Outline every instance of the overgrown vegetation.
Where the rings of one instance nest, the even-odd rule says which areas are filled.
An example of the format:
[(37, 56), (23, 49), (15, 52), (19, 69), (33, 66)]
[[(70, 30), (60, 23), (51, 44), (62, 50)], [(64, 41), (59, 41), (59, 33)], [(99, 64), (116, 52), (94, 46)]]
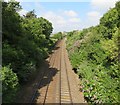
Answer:
[(8, 102), (8, 103), (13, 101), (17, 90), (20, 85), (28, 81), (31, 74), (36, 71), (37, 67), (41, 66), (40, 64), (47, 56), (53, 44), (53, 42), (50, 37), (50, 33), (51, 34), (53, 29), (52, 27), (52, 23), (51, 23), (47, 20), (41, 17), (39, 18), (37, 18), (34, 12), (35, 11), (32, 11), (28, 12), (25, 16), (21, 17), (18, 12), (21, 8), (22, 9), (18, 2), (2, 2), (2, 40), (3, 38), (2, 47), (3, 45), (2, 50), (3, 54), (2, 55), (2, 65), (3, 67), (1, 72), (2, 76), (1, 81), (2, 79), (3, 87), (3, 103)]
[(3, 97), (7, 96), (8, 97), (4, 98), (4, 101), (7, 102), (12, 102), (13, 98), (13, 96), (14, 98), (17, 91), (17, 87), (19, 86), (18, 79), (16, 73), (13, 72), (12, 69), (9, 68), (9, 66), (7, 67), (3, 67), (1, 71), (0, 69), (0, 74), (2, 74), (2, 79), (1, 77), (2, 82), (2, 86), (3, 86), (2, 92), (4, 93), (3, 96)]
[(55, 40), (59, 40), (62, 39), (62, 34), (63, 36), (62, 32), (59, 32), (57, 33), (52, 36)]
[(67, 47), (69, 54), (70, 59), (73, 67), (77, 69), (77, 72), (81, 80), (82, 90), (86, 99), (89, 103), (95, 104), (102, 103), (120, 103), (120, 99), (119, 95), (120, 91), (119, 83), (120, 79), (119, 65), (120, 61), (120, 15), (120, 2), (117, 2), (115, 7), (111, 9), (105, 14), (103, 16), (100, 20), (100, 24), (97, 26), (88, 28), (81, 31), (77, 31), (69, 32), (67, 38)]
[[(75, 31), (67, 33), (67, 47), (73, 68), (76, 68), (79, 76), (81, 80), (82, 90), (86, 99), (90, 103), (94, 104), (103, 103), (120, 103), (120, 99), (119, 95), (120, 91), (119, 83), (120, 79), (119, 65), (120, 59), (120, 6), (120, 2), (117, 2), (115, 8), (110, 9), (100, 20), (100, 24), (97, 26), (88, 28), (81, 31)], [(3, 88), (3, 103), (8, 103), (12, 102), (20, 85), (28, 81), (31, 74), (36, 71), (37, 67), (39, 67), (42, 60), (46, 58), (52, 47), (54, 42), (66, 36), (60, 32), (56, 34), (52, 37), (53, 41), (50, 36), (53, 30), (52, 25), (49, 21), (41, 17), (37, 18), (37, 17), (34, 11), (28, 12), (25, 16), (21, 17), (18, 13), (19, 10), (22, 9), (18, 2), (2, 2), (2, 40), (3, 38), (2, 47), (2, 66), (3, 66), (1, 71), (2, 77), (0, 77), (0, 80), (2, 80)]]

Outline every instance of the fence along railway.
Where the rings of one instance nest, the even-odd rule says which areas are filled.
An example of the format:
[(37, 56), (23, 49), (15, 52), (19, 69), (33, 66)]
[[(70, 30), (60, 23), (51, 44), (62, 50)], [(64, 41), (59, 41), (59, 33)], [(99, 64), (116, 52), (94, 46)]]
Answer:
[(36, 91), (35, 91), (30, 99), (30, 103), (44, 103), (42, 104), (49, 103), (67, 103), (71, 104), (76, 103), (85, 103), (84, 98), (82, 92), (79, 91), (78, 83), (76, 79), (75, 75), (72, 70), (72, 68), (69, 61), (65, 45), (65, 39), (58, 41), (55, 48), (53, 52), (47, 60), (48, 64), (49, 62), (49, 67), (45, 70), (43, 74), (43, 78), (41, 79), (39, 83)]

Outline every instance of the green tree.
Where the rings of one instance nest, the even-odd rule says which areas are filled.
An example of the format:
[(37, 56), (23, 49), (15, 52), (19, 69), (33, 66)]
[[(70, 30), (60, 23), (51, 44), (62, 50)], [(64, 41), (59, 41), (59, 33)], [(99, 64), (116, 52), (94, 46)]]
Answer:
[[(2, 58), (2, 64), (4, 68), (6, 71), (1, 75), (9, 75), (9, 77), (9, 78), (10, 79), (6, 80), (8, 78), (7, 76), (4, 78), (6, 78), (5, 81), (2, 78), (3, 83), (7, 80), (6, 84), (7, 84), (7, 82), (11, 81), (11, 83), (7, 85), (2, 85), (4, 86), (2, 87), (7, 89), (8, 90), (4, 90), (3, 93), (3, 94), (7, 94), (8, 91), (11, 91), (7, 97), (7, 95), (3, 95), (3, 97), (5, 101), (3, 102), (11, 102), (11, 97), (13, 96), (11, 92), (12, 92), (11, 88), (8, 88), (15, 84), (12, 82), (13, 78), (16, 80), (15, 83), (19, 82), (20, 85), (28, 81), (33, 72), (37, 71), (36, 70), (40, 65), (43, 60), (47, 57), (50, 50), (50, 48), (52, 45), (53, 44), (50, 38), (50, 34), (51, 34), (53, 29), (52, 24), (47, 20), (41, 17), (42, 18), (37, 18), (36, 13), (35, 15), (34, 10), (27, 13), (26, 16), (22, 17), (18, 14), (18, 12), (21, 8), (21, 5), (20, 7), (19, 2), (2, 2), (2, 27), (3, 25), (2, 31), (3, 35), (2, 50), (3, 51)], [(14, 97), (16, 91), (14, 88), (13, 91)], [(8, 66), (9, 64), (9, 68)], [(18, 82), (17, 80), (18, 78)]]

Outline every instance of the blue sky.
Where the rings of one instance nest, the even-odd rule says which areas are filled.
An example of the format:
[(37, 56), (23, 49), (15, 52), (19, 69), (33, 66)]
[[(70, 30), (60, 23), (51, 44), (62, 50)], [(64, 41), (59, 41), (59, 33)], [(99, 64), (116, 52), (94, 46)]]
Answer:
[(37, 2), (40, 0), (35, 1), (31, 1), (25, 2), (22, 0), (18, 0), (16, 1), (20, 1), (20, 3), (23, 9), (19, 12), (21, 16), (22, 15), (25, 14), (29, 11), (34, 9), (38, 17), (43, 17), (47, 19), (51, 22), (52, 22), (54, 30), (53, 29), (53, 33), (55, 33), (61, 31), (65, 31), (80, 30), (84, 28), (85, 28), (99, 24), (99, 20), (101, 16), (111, 8), (114, 7), (115, 3), (118, 0), (110, 0), (112, 1), (106, 0), (90, 0), (86, 2)]

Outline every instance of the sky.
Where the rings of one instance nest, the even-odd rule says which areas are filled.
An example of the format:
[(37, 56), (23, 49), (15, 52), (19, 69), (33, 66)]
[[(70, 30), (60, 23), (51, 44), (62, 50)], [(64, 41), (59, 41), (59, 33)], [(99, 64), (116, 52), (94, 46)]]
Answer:
[(37, 17), (43, 17), (50, 21), (52, 23), (53, 27), (53, 33), (60, 32), (60, 31), (62, 32), (66, 31), (66, 32), (74, 30), (82, 30), (83, 28), (87, 28), (91, 26), (95, 26), (95, 25), (99, 24), (99, 20), (103, 15), (105, 13), (111, 8), (115, 6), (115, 2), (119, 0), (84, 0), (63, 0), (59, 1), (59, 0), (55, 2), (55, 0), (25, 0), (16, 0), (19, 1), (23, 9), (20, 11), (19, 12), (19, 13), (21, 16), (26, 14), (28, 11), (35, 10), (35, 14), (37, 14)]

